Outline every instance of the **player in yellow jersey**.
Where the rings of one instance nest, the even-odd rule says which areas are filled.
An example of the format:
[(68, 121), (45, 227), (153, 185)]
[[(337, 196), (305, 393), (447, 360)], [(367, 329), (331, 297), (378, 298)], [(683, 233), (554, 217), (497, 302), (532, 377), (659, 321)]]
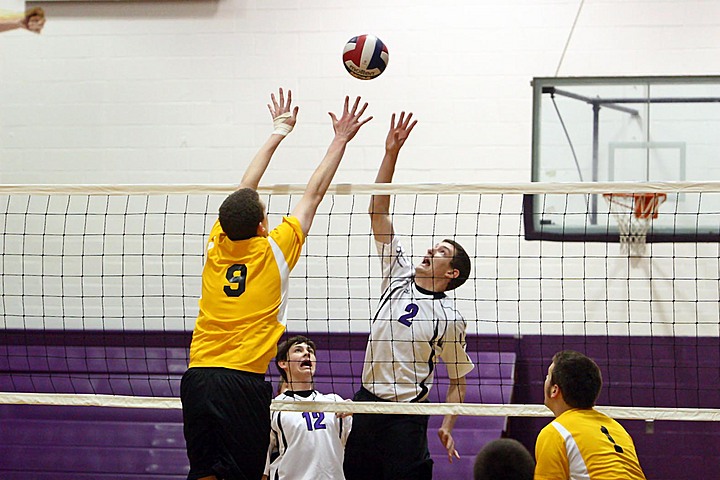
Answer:
[(273, 118), (274, 131), (249, 164), (241, 182), (240, 189), (228, 196), (220, 207), (218, 219), (212, 228), (208, 239), (199, 312), (192, 338), (189, 367), (181, 382), (184, 431), (190, 465), (189, 480), (202, 479), (259, 479), (263, 474), (270, 435), (270, 408), (272, 388), (263, 378), (285, 327), (288, 278), (299, 258), (301, 249), (318, 207), (341, 161), (347, 144), (371, 117), (361, 120), (368, 103), (361, 105), (359, 96), (352, 105), (346, 96), (341, 117), (330, 114), (335, 135), (323, 159), (309, 180), (304, 194), (293, 210), (275, 229), (269, 231), (266, 209), (256, 190), (275, 150), (297, 122), (298, 107), (291, 108), (292, 94), (279, 89), (278, 99), (272, 94), (268, 107)]
[(536, 459), (535, 480), (646, 480), (640, 465), (632, 438), (618, 422), (594, 409), (595, 402), (600, 392), (602, 381), (600, 369), (593, 360), (578, 352), (568, 350), (555, 353), (544, 384), (545, 405), (553, 411), (556, 419), (541, 430), (536, 443)]

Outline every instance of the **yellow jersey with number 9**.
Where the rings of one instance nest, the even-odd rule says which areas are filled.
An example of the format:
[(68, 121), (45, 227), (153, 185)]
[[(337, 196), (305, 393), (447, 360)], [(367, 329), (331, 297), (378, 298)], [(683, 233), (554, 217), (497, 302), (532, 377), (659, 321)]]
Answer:
[(208, 239), (205, 264), (202, 275), (202, 293), (199, 302), (199, 312), (192, 338), (189, 367), (221, 367), (263, 374), (276, 352), (277, 343), (285, 330), (289, 275), (299, 259), (305, 237), (297, 218), (288, 215), (267, 237), (256, 237), (239, 241), (231, 241), (222, 230), (219, 221), (215, 222)]

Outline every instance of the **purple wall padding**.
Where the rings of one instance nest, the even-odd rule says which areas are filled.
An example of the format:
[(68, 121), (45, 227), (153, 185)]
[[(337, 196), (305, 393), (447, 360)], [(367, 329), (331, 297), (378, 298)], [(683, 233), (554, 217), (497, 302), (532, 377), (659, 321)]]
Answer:
[(33, 478), (37, 480), (86, 479), (128, 480), (141, 478), (153, 480), (184, 479), (189, 468), (182, 432), (182, 416), (180, 410), (125, 409), (93, 407), (58, 407), (27, 405), (0, 405), (0, 479), (9, 480)]
[(693, 408), (720, 408), (720, 342), (719, 338), (697, 337), (636, 337), (524, 336), (519, 345), (516, 384), (518, 388), (516, 403), (541, 403), (543, 398), (542, 386), (553, 354), (559, 350), (572, 349), (586, 354), (597, 362), (603, 374), (604, 384), (598, 403), (606, 405)]
[[(515, 386), (513, 403), (543, 403), (543, 383), (553, 354), (559, 350), (572, 349), (585, 353), (597, 362), (603, 374), (604, 386), (597, 404), (618, 406), (631, 405), (642, 406), (704, 408), (720, 408), (720, 340), (715, 338), (625, 337), (596, 337), (524, 336), (519, 344)], [(717, 478), (720, 467), (720, 422), (694, 422), (660, 421), (650, 425), (642, 421), (620, 421), (633, 437), (641, 463), (648, 479), (673, 480), (684, 478)], [(510, 418), (509, 423), (509, 435), (521, 441), (533, 454), (537, 433), (552, 419), (536, 418)]]
[[(512, 403), (542, 403), (542, 386), (552, 355), (560, 349), (577, 349), (597, 360), (603, 373), (605, 383), (599, 404), (702, 408), (720, 408), (720, 340), (715, 338), (525, 336), (519, 339), (499, 336), (468, 337), (468, 352), (493, 352), (500, 361), (476, 359), (481, 376), (498, 373), (488, 381), (470, 380), (468, 401), (498, 403), (512, 393)], [(21, 478), (28, 465), (38, 470), (33, 477), (42, 480), (69, 477), (66, 473), (41, 472), (38, 468), (69, 468), (66, 462), (88, 462), (76, 478), (147, 478), (173, 471), (171, 465), (186, 468), (179, 412), (83, 408), (75, 412), (67, 407), (0, 406), (0, 478)], [(190, 334), (185, 332), (97, 332), (3, 331), (0, 337), (0, 391), (84, 393), (108, 393), (134, 395), (179, 396), (179, 380), (186, 366)], [(640, 458), (648, 478), (672, 480), (687, 477), (688, 465), (692, 465), (692, 478), (716, 478), (720, 465), (720, 423), (656, 422), (650, 434), (644, 421), (622, 422), (634, 438)], [(319, 349), (319, 361), (332, 360), (319, 368), (318, 388), (350, 396), (358, 386), (366, 335), (311, 334)], [(551, 418), (509, 418), (508, 435), (523, 442), (532, 451), (537, 433)], [(473, 425), (458, 434), (461, 452), (470, 463), (474, 453), (497, 432), (485, 435), (481, 426)], [(86, 446), (73, 443), (78, 436), (93, 439), (101, 435), (111, 439), (110, 446), (99, 441)], [(448, 383), (440, 373), (431, 401), (439, 401)], [(446, 460), (437, 456), (436, 478), (457, 478), (445, 471)], [(108, 465), (131, 469), (133, 473), (102, 473)], [(123, 438), (129, 433), (144, 446), (128, 445)], [(507, 368), (515, 375), (514, 386), (507, 387)], [(133, 459), (122, 460), (125, 451), (134, 452)], [(19, 438), (20, 444), (8, 444), (11, 438)], [(431, 430), (430, 445), (438, 443)], [(7, 459), (12, 459), (14, 467), (7, 470)], [(161, 478), (183, 478), (181, 473), (172, 475)], [(500, 352), (513, 354), (505, 359)]]
[[(14, 479), (26, 474), (41, 480), (65, 478), (183, 478), (187, 471), (180, 410), (168, 411), (87, 407), (56, 407), (13, 405), (0, 405), (0, 458), (7, 458), (0, 466), (0, 478)], [(67, 333), (63, 332), (8, 332), (0, 349), (0, 390), (7, 391), (172, 396), (178, 396), (180, 378), (186, 369), (189, 335), (183, 333), (148, 336), (130, 332)], [(477, 367), (468, 378), (467, 401), (481, 403), (511, 403), (516, 356), (512, 339), (470, 339), (470, 355)], [(315, 378), (317, 389), (351, 398), (359, 387), (366, 342), (366, 336), (313, 334), (318, 351), (318, 365)], [(465, 455), (450, 465), (435, 432), (441, 421), (440, 417), (431, 419), (430, 450), (436, 463), (435, 479), (470, 478), (475, 447), (500, 437), (506, 427), (506, 419), (494, 417), (467, 417), (458, 420), (454, 433), (458, 446)], [(441, 366), (431, 401), (441, 401), (449, 384)], [(278, 375), (272, 364), (267, 378), (277, 385)], [(504, 341), (507, 352), (497, 349)]]
[(107, 394), (145, 396), (179, 396), (179, 381), (186, 368), (190, 334), (185, 332), (129, 332), (5, 331), (0, 342), (0, 391)]

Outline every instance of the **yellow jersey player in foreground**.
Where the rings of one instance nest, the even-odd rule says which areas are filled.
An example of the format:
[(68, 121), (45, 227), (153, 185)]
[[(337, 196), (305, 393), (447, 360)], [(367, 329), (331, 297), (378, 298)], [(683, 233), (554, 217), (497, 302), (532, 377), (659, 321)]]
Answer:
[(239, 189), (227, 197), (220, 207), (218, 220), (212, 228), (208, 239), (198, 316), (192, 338), (189, 367), (181, 382), (184, 431), (190, 465), (189, 479), (259, 479), (263, 474), (270, 435), (270, 406), (273, 388), (263, 377), (285, 327), (289, 274), (298, 261), (303, 244), (317, 209), (341, 161), (347, 144), (371, 117), (361, 120), (368, 103), (361, 106), (359, 96), (351, 106), (347, 96), (340, 119), (330, 113), (335, 134), (325, 156), (309, 180), (305, 192), (289, 216), (284, 217), (280, 225), (269, 232), (266, 208), (256, 190), (274, 152), (296, 123), (298, 108), (291, 108), (291, 92), (287, 91), (287, 100), (281, 88), (278, 97), (271, 96), (272, 104), (268, 106), (274, 122), (274, 131), (248, 166)]
[(535, 480), (646, 480), (640, 465), (632, 438), (618, 422), (594, 409), (595, 402), (600, 392), (602, 381), (600, 369), (594, 361), (581, 353), (567, 350), (555, 353), (544, 384), (544, 404), (553, 411), (556, 419), (541, 430), (536, 443), (536, 459)]

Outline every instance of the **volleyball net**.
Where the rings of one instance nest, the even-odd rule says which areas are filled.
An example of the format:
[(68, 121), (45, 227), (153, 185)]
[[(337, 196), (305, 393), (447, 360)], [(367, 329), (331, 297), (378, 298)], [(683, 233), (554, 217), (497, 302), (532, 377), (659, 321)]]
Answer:
[[(467, 405), (441, 404), (449, 382), (440, 364), (428, 403), (411, 406), (414, 413), (519, 416), (549, 416), (542, 403), (544, 379), (553, 354), (561, 349), (576, 349), (597, 360), (605, 380), (599, 404), (615, 418), (720, 420), (720, 249), (707, 233), (696, 241), (672, 242), (673, 227), (687, 229), (694, 219), (720, 214), (720, 183), (654, 183), (428, 185), (333, 185), (320, 207), (300, 261), (291, 276), (287, 334), (306, 334), (318, 343), (317, 389), (347, 396), (360, 387), (365, 342), (380, 294), (381, 271), (367, 212), (371, 193), (392, 194), (391, 212), (396, 233), (415, 263), (420, 261), (430, 246), (447, 237), (461, 243), (472, 259), (472, 274), (465, 285), (449, 293), (467, 322), (467, 349), (477, 368), (468, 378)], [(232, 186), (0, 186), (0, 334), (0, 403), (179, 408), (179, 381), (187, 366), (190, 337), (197, 314), (206, 239), (220, 204)], [(622, 249), (622, 215), (638, 219), (635, 207), (622, 212), (603, 200), (610, 194), (662, 194), (668, 198), (646, 221), (642, 251)], [(272, 227), (291, 211), (304, 186), (261, 187)], [(356, 412), (409, 413), (407, 406), (381, 403), (322, 407)], [(573, 232), (574, 241), (552, 241), (564, 229)], [(278, 375), (271, 363), (268, 377), (277, 382)], [(274, 408), (290, 410), (298, 406), (275, 404)], [(585, 228), (587, 241), (576, 240)]]

